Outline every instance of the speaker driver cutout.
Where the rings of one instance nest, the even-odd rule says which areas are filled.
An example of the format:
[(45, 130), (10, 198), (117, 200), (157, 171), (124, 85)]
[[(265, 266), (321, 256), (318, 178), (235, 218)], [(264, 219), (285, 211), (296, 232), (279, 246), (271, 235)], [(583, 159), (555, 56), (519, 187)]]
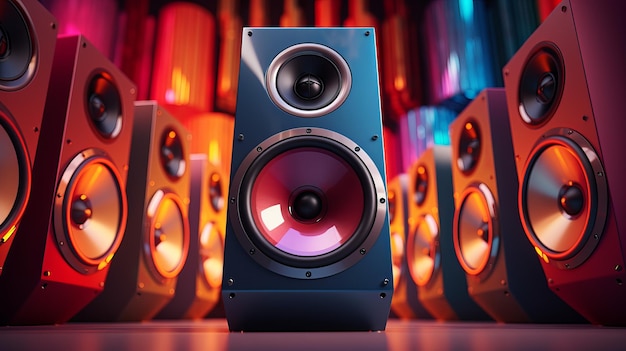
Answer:
[(277, 55), (268, 68), (267, 75), (267, 86), (270, 97), (277, 106), (286, 112), (301, 117), (315, 117), (327, 114), (339, 107), (347, 97), (350, 91), (352, 78), (348, 64), (337, 52), (325, 46), (312, 43), (304, 43), (289, 47)]
[(439, 239), (439, 230), (438, 225), (434, 217), (430, 214), (426, 214), (417, 219), (417, 225), (414, 231), (410, 232), (407, 241), (407, 259), (411, 276), (415, 283), (420, 286), (424, 286), (428, 284), (438, 268), (440, 257), (437, 243)]
[(520, 209), (527, 234), (530, 240), (543, 255), (545, 260), (553, 260), (561, 268), (574, 268), (586, 260), (597, 244), (602, 233), (606, 221), (608, 201), (608, 190), (603, 168), (599, 159), (592, 146), (582, 135), (567, 129), (551, 130), (532, 150), (526, 167), (520, 195)]
[(121, 178), (115, 166), (105, 153), (96, 149), (88, 149), (75, 156), (62, 174), (55, 199), (54, 215), (54, 230), (58, 245), (64, 257), (68, 263), (81, 273), (92, 273), (107, 266), (119, 246), (122, 239), (127, 217), (127, 203), (126, 194), (121, 185)]
[(378, 236), (386, 214), (385, 200), (386, 196), (382, 178), (365, 152), (348, 139), (337, 133), (322, 129), (303, 128), (284, 131), (269, 138), (247, 156), (234, 178), (231, 203), (238, 202), (238, 206), (229, 206), (231, 221), (236, 224), (241, 223), (241, 230), (236, 231), (238, 238), (260, 264), (280, 274), (300, 278), (318, 278), (334, 274), (351, 266), (363, 256)]
[(461, 205), (455, 214), (453, 237), (456, 255), (462, 267), (468, 274), (477, 275), (488, 274), (487, 266), (495, 260), (498, 249), (498, 235), (494, 231), (496, 227), (495, 201), (490, 191), (485, 184), (477, 184), (467, 188), (462, 195)]
[(555, 110), (559, 103), (564, 84), (564, 65), (560, 53), (554, 44), (548, 43), (541, 43), (531, 56), (524, 66), (522, 74), (520, 78), (519, 97), (519, 111), (522, 118), (525, 122), (531, 125), (538, 125), (548, 120)]
[(205, 283), (206, 283), (209, 288), (214, 289), (220, 288), (222, 283), (222, 278), (224, 255), (223, 235), (220, 232), (217, 224), (213, 222), (208, 222), (203, 228), (199, 238), (200, 248), (200, 271)]
[(477, 123), (472, 121), (468, 121), (462, 130), (459, 142), (458, 157), (456, 161), (458, 169), (462, 172), (466, 174), (474, 170), (480, 156), (482, 142), (480, 130)]
[(415, 179), (413, 199), (414, 203), (419, 206), (423, 204), (426, 198), (428, 186), (429, 181), (428, 174), (424, 166), (418, 166), (415, 175)]
[(26, 145), (24, 141), (21, 137), (11, 119), (0, 110), (0, 154), (0, 244), (7, 241), (14, 231), (15, 227), (25, 208), (30, 193), (31, 177), (30, 161), (26, 152)]
[(26, 84), (30, 80), (34, 73), (37, 65), (37, 54), (36, 40), (33, 36), (31, 25), (26, 15), (21, 12), (13, 1), (4, 0), (0, 2), (0, 89), (5, 90), (11, 90), (18, 89)]
[(100, 135), (107, 139), (112, 139), (117, 137), (122, 129), (123, 115), (121, 97), (118, 89), (111, 76), (105, 72), (100, 72), (92, 77), (88, 84), (86, 96), (86, 100), (87, 114), (92, 124)]
[(209, 202), (212, 208), (216, 212), (220, 212), (224, 208), (225, 202), (224, 204), (223, 187), (222, 178), (218, 172), (215, 172), (210, 175), (208, 188), (209, 190)]
[(160, 156), (161, 163), (167, 175), (173, 179), (178, 179), (185, 173), (186, 165), (184, 156), (183, 141), (176, 131), (169, 129), (164, 131), (161, 139)]

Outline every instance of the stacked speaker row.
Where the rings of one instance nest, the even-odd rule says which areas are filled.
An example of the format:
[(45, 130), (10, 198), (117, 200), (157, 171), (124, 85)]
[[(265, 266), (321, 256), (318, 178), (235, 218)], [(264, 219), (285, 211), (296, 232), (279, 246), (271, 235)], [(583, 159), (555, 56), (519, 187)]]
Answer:
[[(404, 240), (405, 257), (397, 260), (400, 280), (415, 284), (411, 291), (405, 282), (402, 294), (396, 291), (393, 306), (399, 316), (417, 314), (421, 305), (436, 319), (480, 319), (486, 315), (500, 322), (579, 322), (585, 320), (595, 324), (626, 325), (625, 311), (624, 264), (626, 244), (621, 221), (624, 216), (624, 185), (620, 178), (626, 169), (619, 153), (623, 144), (624, 119), (619, 117), (620, 99), (626, 92), (621, 82), (626, 76), (621, 64), (626, 56), (625, 33), (618, 14), (625, 9), (621, 1), (608, 1), (596, 6), (580, 0), (568, 0), (562, 2), (521, 47), (503, 69), (505, 87), (485, 89), (461, 112), (450, 126), (451, 147), (437, 146), (426, 151), (407, 172), (407, 191), (401, 191), (396, 179), (389, 185), (390, 199), (398, 199), (392, 208), (391, 227), (395, 228), (394, 221), (405, 221), (391, 241)], [(408, 201), (403, 214), (401, 201)]]
[(132, 82), (81, 35), (58, 36), (56, 19), (35, 0), (1, 0), (0, 8), (0, 132), (2, 180), (0, 220), (0, 324), (47, 324), (78, 320), (143, 320), (155, 317), (161, 311), (163, 318), (202, 317), (217, 305), (221, 281), (224, 222), (222, 174), (201, 155), (189, 155), (190, 135), (180, 123), (153, 101), (136, 101), (136, 89)]

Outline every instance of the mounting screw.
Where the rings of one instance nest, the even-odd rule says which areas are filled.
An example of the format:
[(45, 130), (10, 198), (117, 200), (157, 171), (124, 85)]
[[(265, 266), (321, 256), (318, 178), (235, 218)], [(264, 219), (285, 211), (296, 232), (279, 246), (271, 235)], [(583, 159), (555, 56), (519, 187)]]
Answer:
[(354, 150), (357, 152), (358, 152), (362, 149), (361, 148), (357, 146), (357, 148), (356, 146)]
[(377, 135), (373, 135), (371, 139), (373, 140), (371, 141), (375, 141), (378, 140), (379, 136)]
[(370, 35), (370, 31), (365, 31), (364, 35), (365, 33), (365, 36), (369, 36)]
[(240, 141), (243, 141), (245, 139), (244, 134), (241, 133), (239, 134), (237, 139)]
[(247, 34), (250, 38), (253, 34), (252, 31), (248, 31)]
[(307, 134), (309, 134), (313, 131), (309, 128), (307, 128), (306, 131)]
[(616, 264), (618, 265), (615, 265), (614, 270), (617, 271), (621, 271), (623, 269), (621, 265), (620, 264)]
[(305, 273), (306, 277), (310, 278), (312, 275), (313, 274), (309, 271), (308, 271)]
[(255, 248), (251, 248), (249, 251), (250, 256), (251, 255), (254, 255), (256, 251)]
[(378, 201), (382, 204), (384, 204), (386, 201), (386, 199), (384, 198), (382, 198)]
[(229, 278), (227, 282), (228, 286), (232, 286), (234, 284), (234, 280), (233, 278)]
[(389, 284), (390, 280), (387, 278), (386, 277), (383, 281), (383, 286), (387, 286)]
[(361, 255), (365, 255), (366, 254), (366, 250), (365, 248), (361, 248), (359, 252), (360, 252)]

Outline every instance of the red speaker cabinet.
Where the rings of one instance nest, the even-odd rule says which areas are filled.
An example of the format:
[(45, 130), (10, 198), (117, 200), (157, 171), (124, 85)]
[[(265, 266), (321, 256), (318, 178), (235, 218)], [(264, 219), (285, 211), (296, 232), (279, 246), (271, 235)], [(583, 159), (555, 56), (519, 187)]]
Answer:
[(512, 146), (505, 92), (503, 88), (490, 88), (482, 91), (460, 114), (450, 126), (452, 146), (452, 168), (455, 208), (453, 239), (456, 256), (464, 269), (470, 295), (491, 317), (500, 322), (569, 323), (584, 320), (552, 292), (548, 287), (533, 248), (526, 238), (518, 216), (517, 188), (518, 184)]
[(4, 272), (0, 279), (0, 295), (2, 303), (2, 323), (31, 324), (58, 323), (66, 321), (99, 294), (103, 289), (112, 257), (116, 252), (122, 239), (127, 218), (127, 201), (125, 189), (134, 112), (135, 86), (82, 36), (66, 36), (57, 39), (50, 84), (33, 171), (32, 194), (6, 262)]
[(626, 71), (622, 68), (626, 57), (626, 29), (622, 15), (626, 10), (626, 3), (619, 0), (594, 1), (573, 0), (561, 2), (529, 38), (503, 69), (511, 129), (519, 183), (519, 215), (526, 234), (538, 255), (550, 288), (562, 299), (594, 324), (626, 325), (626, 271), (624, 266), (626, 253), (626, 185), (623, 179), (626, 169), (623, 152), (626, 143), (622, 101), (626, 95)]
[(139, 321), (152, 319), (174, 296), (177, 278), (186, 261), (189, 245), (189, 231), (188, 214), (190, 183), (189, 154), (190, 135), (176, 119), (154, 101), (136, 101), (135, 106), (135, 120), (130, 151), (130, 163), (127, 187), (129, 214), (124, 239), (111, 265), (108, 280), (103, 292), (74, 317), (74, 321)]
[(57, 36), (56, 19), (36, 0), (6, 0), (0, 2), (0, 86), (0, 149), (2, 153), (0, 160), (0, 243), (0, 275), (3, 271), (4, 264), (18, 226), (30, 197), (32, 180), (32, 169), (39, 137)]
[(394, 292), (391, 307), (392, 316), (402, 319), (431, 319), (431, 316), (419, 300), (417, 286), (411, 277), (407, 263), (406, 254), (406, 246), (409, 229), (409, 178), (408, 174), (399, 174), (388, 182), (388, 206), (390, 226), (390, 234), (392, 258)]
[(435, 145), (424, 152), (409, 169), (409, 230), (406, 255), (411, 276), (418, 287), (418, 296), (423, 305), (436, 320), (480, 320), (489, 319), (486, 314), (469, 296), (464, 272), (455, 255), (453, 241), (453, 227), (454, 207), (451, 162), (451, 150), (449, 146)]
[(227, 182), (220, 169), (209, 162), (206, 154), (190, 154), (190, 168), (191, 178), (189, 212), (190, 234), (189, 254), (184, 266), (177, 279), (175, 297), (154, 317), (162, 319), (175, 319), (179, 318), (198, 319), (207, 316), (209, 312), (217, 306), (220, 301), (222, 279), (226, 217), (226, 187)]

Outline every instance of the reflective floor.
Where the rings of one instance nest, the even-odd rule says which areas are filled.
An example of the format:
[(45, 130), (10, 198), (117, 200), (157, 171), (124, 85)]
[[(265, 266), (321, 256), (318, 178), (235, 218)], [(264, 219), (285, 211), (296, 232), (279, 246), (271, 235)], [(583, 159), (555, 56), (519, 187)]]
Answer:
[(303, 351), (356, 350), (387, 350), (391, 351), (424, 350), (450, 351), (455, 350), (481, 351), (492, 350), (572, 351), (577, 350), (626, 350), (626, 328), (614, 328), (584, 325), (499, 324), (490, 322), (450, 322), (389, 320), (386, 332), (359, 332), (267, 333), (229, 333), (225, 319), (209, 319), (198, 321), (154, 321), (138, 323), (84, 324), (70, 323), (56, 326), (0, 327), (0, 350), (12, 350), (115, 351), (132, 350), (153, 351), (186, 350), (192, 351), (251, 350), (270, 350), (274, 351), (291, 350)]

